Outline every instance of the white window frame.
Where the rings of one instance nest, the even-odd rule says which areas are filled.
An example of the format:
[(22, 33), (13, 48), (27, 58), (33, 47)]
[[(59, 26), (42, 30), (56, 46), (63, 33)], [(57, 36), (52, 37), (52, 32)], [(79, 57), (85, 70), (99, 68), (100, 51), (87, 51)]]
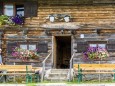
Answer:
[[(20, 44), (20, 46), (19, 47), (23, 49), (31, 50), (36, 50), (37, 49), (37, 45), (35, 44)], [(34, 46), (33, 49), (32, 48), (32, 46)]]
[[(16, 12), (21, 12), (22, 16), (24, 16), (24, 11), (22, 14), (22, 11), (16, 11), (16, 5), (17, 5), (19, 4), (11, 3), (5, 3), (4, 6), (4, 15), (10, 16), (14, 16), (19, 13)], [(5, 9), (7, 8), (5, 7), (9, 5), (12, 5), (13, 6), (12, 11), (13, 12), (6, 13), (10, 10)], [(23, 5), (23, 2), (22, 4), (20, 3), (19, 5)], [(19, 9), (24, 9), (22, 8), (21, 8)]]
[[(14, 4), (9, 3), (5, 3), (7, 4), (4, 4), (4, 15), (10, 16), (14, 16), (14, 7), (15, 9)], [(12, 8), (8, 8), (6, 7), (10, 6), (11, 4)], [(13, 10), (8, 10), (8, 9), (12, 9)]]
[(100, 47), (105, 48), (106, 48), (106, 43), (89, 43), (89, 47), (99, 47), (99, 44), (100, 45), (104, 45), (104, 47), (100, 46)]

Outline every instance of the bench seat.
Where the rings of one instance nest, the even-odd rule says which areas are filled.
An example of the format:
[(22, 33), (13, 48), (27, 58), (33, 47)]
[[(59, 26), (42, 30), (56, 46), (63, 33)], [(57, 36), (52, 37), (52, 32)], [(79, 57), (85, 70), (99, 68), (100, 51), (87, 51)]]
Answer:
[(74, 64), (74, 68), (73, 66), (74, 70), (78, 70), (79, 68), (83, 70), (97, 70), (110, 71), (115, 70), (115, 64)]
[[(6, 70), (8, 72), (15, 72), (13, 71), (18, 72), (22, 72), (26, 71), (26, 65), (0, 65), (0, 70)], [(27, 65), (28, 69), (28, 71), (32, 71), (32, 66), (31, 65)]]

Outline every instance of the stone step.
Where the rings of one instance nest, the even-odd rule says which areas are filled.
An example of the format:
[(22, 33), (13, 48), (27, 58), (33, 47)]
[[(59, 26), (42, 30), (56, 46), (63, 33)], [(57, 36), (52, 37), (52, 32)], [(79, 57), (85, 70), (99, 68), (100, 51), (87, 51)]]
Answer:
[(67, 81), (67, 78), (51, 78), (51, 77), (47, 79), (48, 81), (59, 82)]
[(68, 73), (68, 69), (53, 69), (52, 68), (51, 73)]
[(60, 78), (58, 79), (63, 78), (67, 78), (67, 76), (50, 76), (47, 78)]
[(62, 75), (67, 75), (69, 73), (50, 73), (50, 75), (58, 75), (56, 76), (61, 75), (64, 76)]
[(68, 74), (68, 72), (51, 72), (51, 74)]
[(48, 79), (67, 79), (67, 77), (48, 77)]
[(46, 73), (49, 75), (46, 75), (46, 80), (51, 81), (58, 81), (56, 82), (61, 81), (59, 82), (63, 81), (67, 81), (67, 77), (68, 75), (69, 69), (52, 69), (48, 72), (50, 73)]

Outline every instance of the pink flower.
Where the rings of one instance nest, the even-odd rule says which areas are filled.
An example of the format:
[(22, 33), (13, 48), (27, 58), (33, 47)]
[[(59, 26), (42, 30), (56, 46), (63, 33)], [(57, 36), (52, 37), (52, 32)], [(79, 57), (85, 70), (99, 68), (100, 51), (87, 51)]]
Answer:
[(38, 54), (36, 52), (36, 50), (30, 50), (22, 49), (18, 47), (16, 47), (13, 49), (12, 56), (17, 57), (23, 60), (28, 58), (32, 58), (35, 57), (33, 58), (38, 57)]

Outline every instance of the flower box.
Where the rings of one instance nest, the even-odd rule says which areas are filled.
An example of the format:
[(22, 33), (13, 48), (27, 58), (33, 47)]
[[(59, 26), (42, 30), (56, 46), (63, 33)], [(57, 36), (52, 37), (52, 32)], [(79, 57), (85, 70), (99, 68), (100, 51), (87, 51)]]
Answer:
[(13, 50), (12, 55), (13, 56), (17, 58), (17, 59), (21, 59), (22, 61), (31, 60), (29, 59), (34, 59), (38, 58), (37, 50), (30, 50), (24, 49), (17, 47), (16, 46)]
[(105, 48), (97, 47), (90, 47), (84, 52), (83, 53), (83, 58), (86, 60), (105, 60), (108, 56), (109, 58), (109, 54)]

